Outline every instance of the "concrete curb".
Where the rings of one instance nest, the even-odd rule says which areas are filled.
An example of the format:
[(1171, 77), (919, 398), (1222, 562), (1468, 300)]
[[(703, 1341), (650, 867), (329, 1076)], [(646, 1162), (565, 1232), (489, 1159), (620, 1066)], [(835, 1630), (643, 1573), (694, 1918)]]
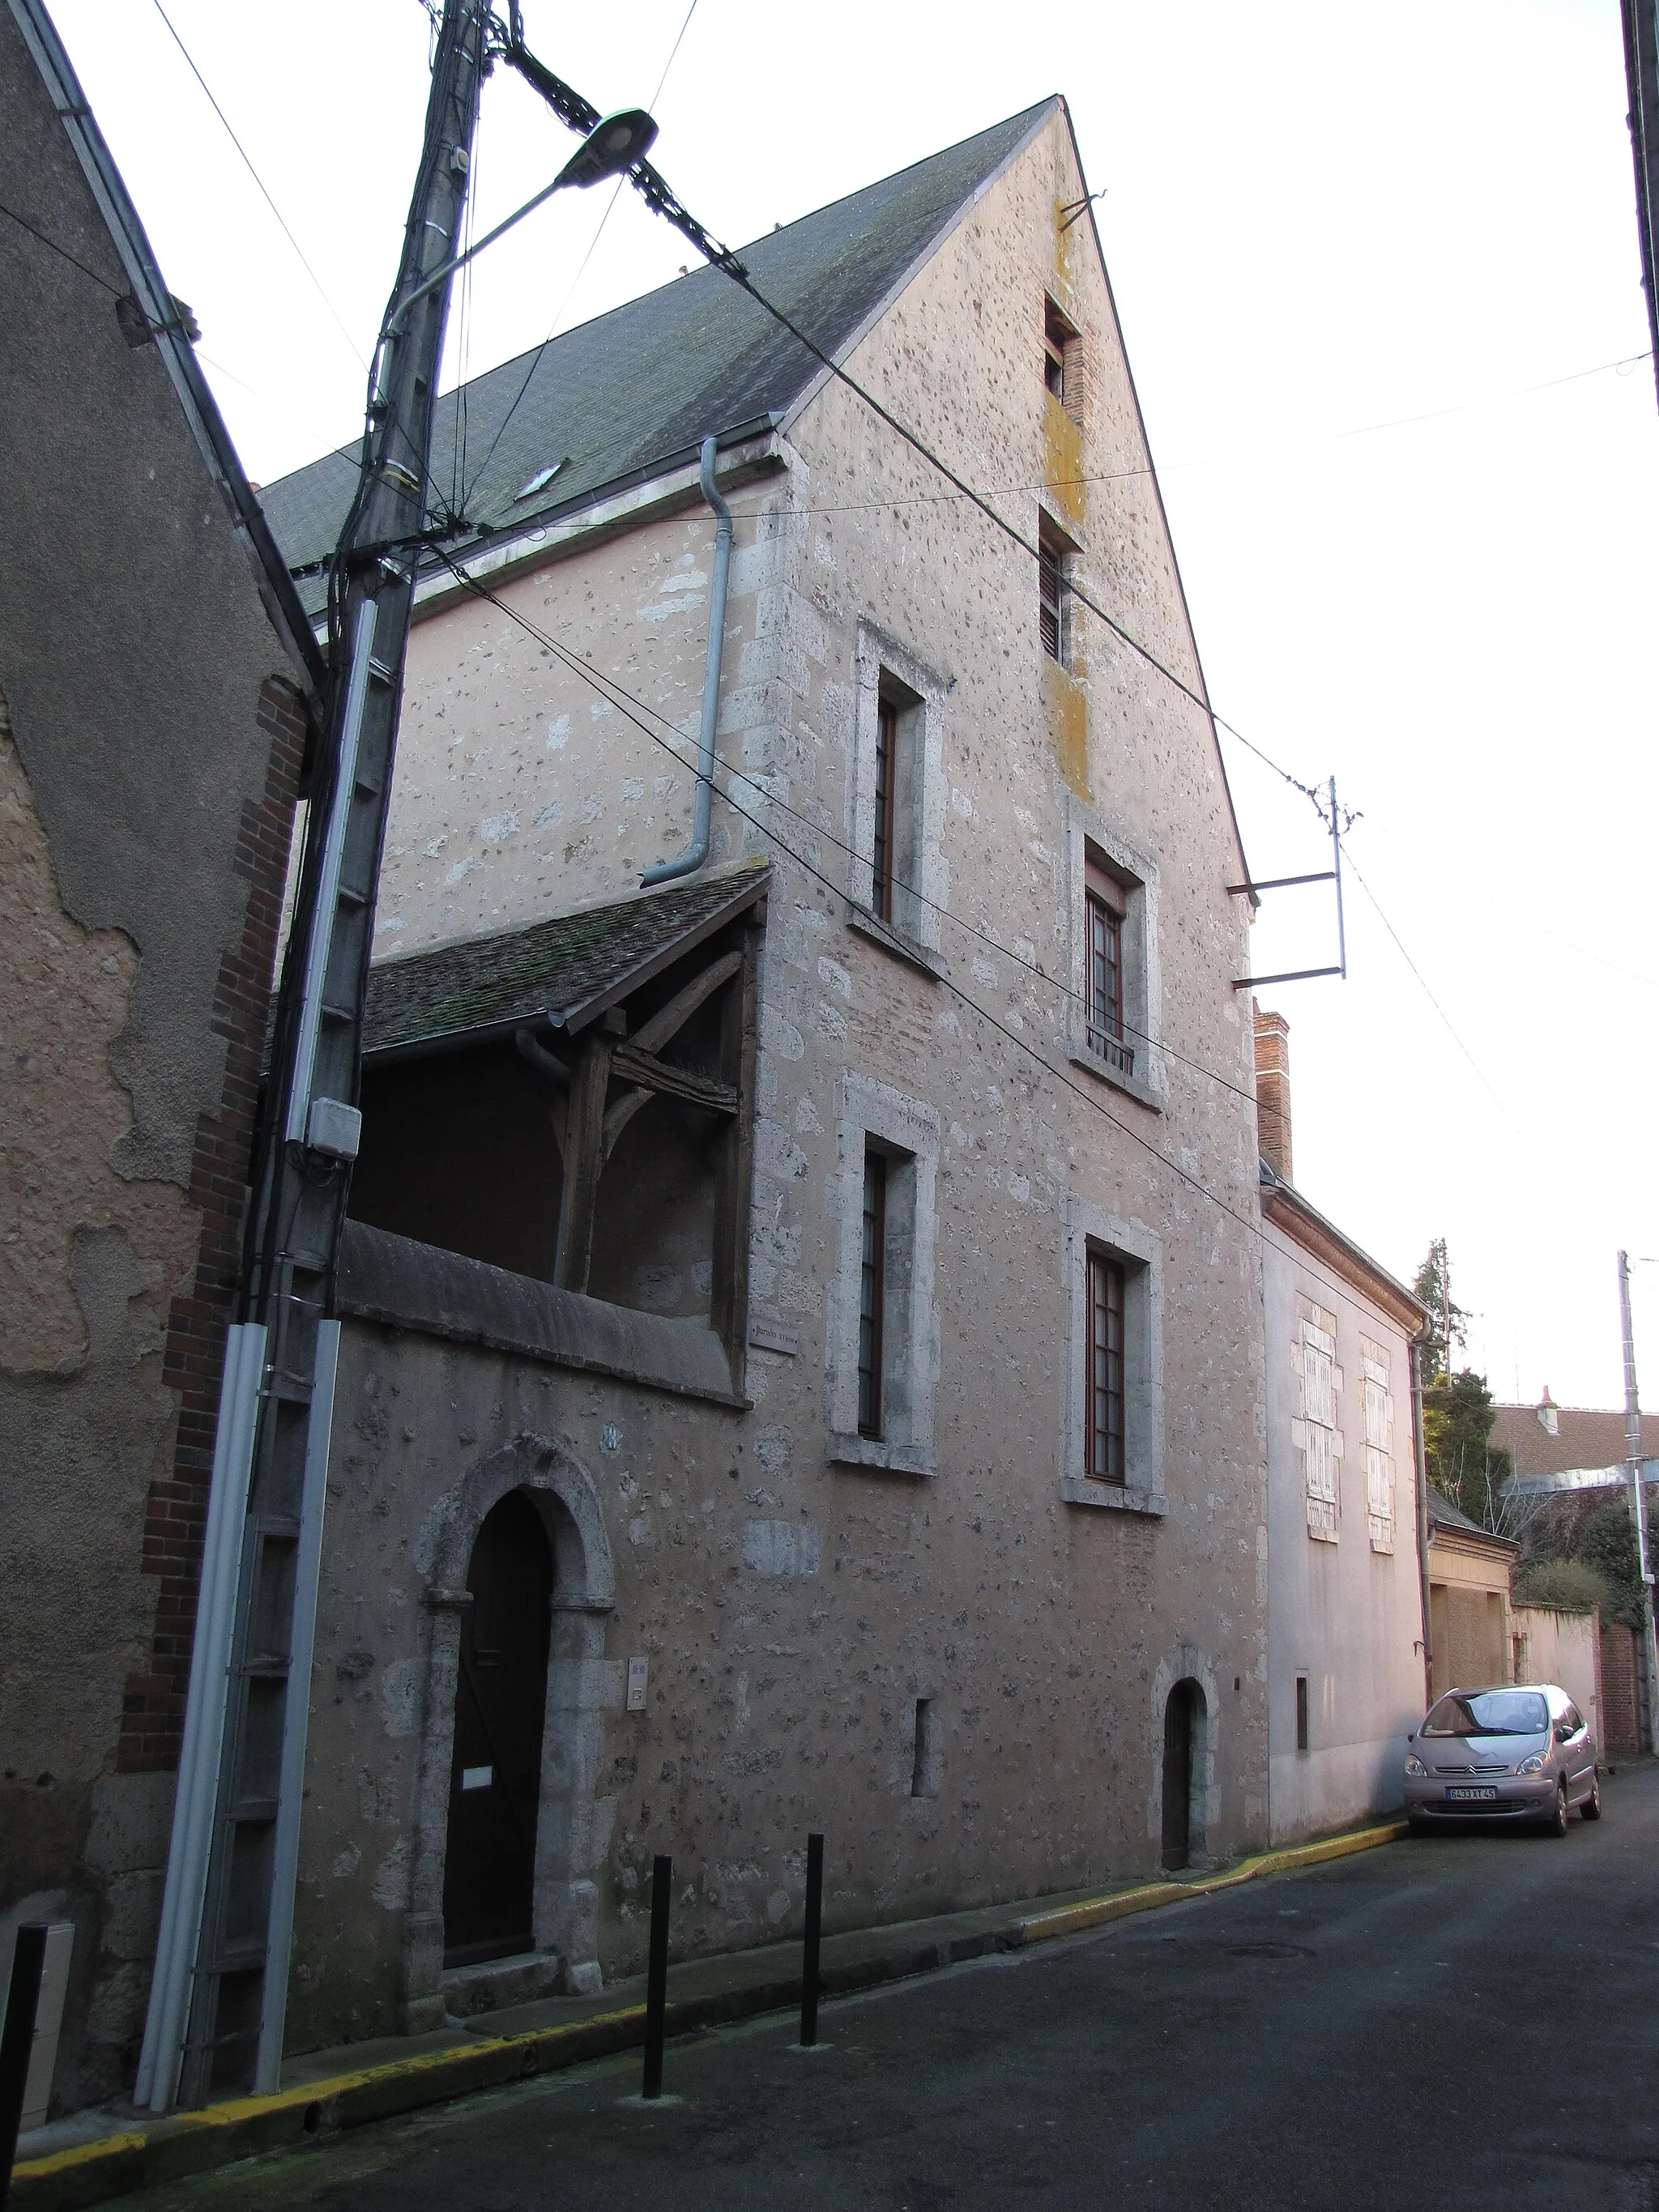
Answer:
[[(644, 2007), (634, 2004), (586, 2021), (491, 2038), (288, 2087), (270, 2095), (230, 2100), (16, 2164), (9, 2202), (25, 2212), (65, 2212), (172, 2182), (264, 2152), (319, 2142), (336, 2132), (615, 2054), (643, 2042)], [(988, 1929), (927, 1937), (921, 1926), (895, 1929), (892, 1948), (840, 1964), (826, 1960), (821, 1978), (825, 1995), (838, 1995), (917, 1976), (964, 1960), (1079, 1933), (1123, 1917), (1386, 1844), (1409, 1832), (1403, 1820), (1260, 1855), (1223, 1871), (1182, 1881), (1157, 1881), (1046, 1911), (1023, 1914)], [(667, 2029), (671, 2036), (793, 2007), (799, 2001), (799, 1980), (782, 1978), (668, 2004)]]

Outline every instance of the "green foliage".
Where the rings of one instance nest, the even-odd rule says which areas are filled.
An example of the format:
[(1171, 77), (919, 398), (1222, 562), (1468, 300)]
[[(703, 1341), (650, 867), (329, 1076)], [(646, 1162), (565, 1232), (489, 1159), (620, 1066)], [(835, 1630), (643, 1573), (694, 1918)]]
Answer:
[(1604, 1619), (1640, 1629), (1643, 1624), (1643, 1598), (1638, 1543), (1629, 1509), (1621, 1496), (1592, 1510), (1580, 1523), (1573, 1547), (1573, 1561), (1599, 1575), (1607, 1586), (1608, 1597), (1602, 1608)]
[(1614, 1601), (1606, 1577), (1580, 1559), (1534, 1559), (1519, 1571), (1515, 1579), (1513, 1595), (1516, 1604), (1553, 1607), (1565, 1612), (1586, 1613), (1599, 1610), (1605, 1620), (1612, 1617), (1609, 1608)]
[(1423, 1392), (1425, 1455), (1430, 1482), (1483, 1528), (1498, 1529), (1500, 1486), (1513, 1471), (1509, 1451), (1490, 1447), (1489, 1439), (1494, 1419), (1493, 1400), (1482, 1378), (1469, 1370), (1431, 1385)]

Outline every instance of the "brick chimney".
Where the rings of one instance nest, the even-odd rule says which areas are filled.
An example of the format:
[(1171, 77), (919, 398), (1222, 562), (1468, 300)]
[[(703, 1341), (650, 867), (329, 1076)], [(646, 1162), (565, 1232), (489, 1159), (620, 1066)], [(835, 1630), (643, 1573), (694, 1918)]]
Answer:
[(1288, 1053), (1288, 1024), (1281, 1014), (1262, 1011), (1253, 999), (1255, 1085), (1258, 1115), (1259, 1151), (1277, 1176), (1286, 1183), (1293, 1182)]

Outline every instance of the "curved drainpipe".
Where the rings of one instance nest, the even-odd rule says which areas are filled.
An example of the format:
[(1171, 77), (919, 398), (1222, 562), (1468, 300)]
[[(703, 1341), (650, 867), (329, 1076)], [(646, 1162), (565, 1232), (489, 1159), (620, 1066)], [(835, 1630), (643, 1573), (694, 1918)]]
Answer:
[(732, 531), (732, 512), (714, 484), (716, 438), (711, 434), (702, 440), (700, 451), (700, 489), (717, 518), (692, 838), (683, 854), (647, 869), (641, 878), (643, 888), (681, 878), (698, 870), (707, 861), (710, 839), (712, 776), (720, 692), (720, 667)]

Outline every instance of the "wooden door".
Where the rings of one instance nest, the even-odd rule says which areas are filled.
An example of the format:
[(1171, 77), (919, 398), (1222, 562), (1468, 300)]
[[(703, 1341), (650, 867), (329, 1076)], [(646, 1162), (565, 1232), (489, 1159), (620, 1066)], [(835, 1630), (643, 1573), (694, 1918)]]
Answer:
[(553, 1565), (551, 1549), (538, 1514), (522, 1492), (501, 1498), (483, 1523), (472, 1553), (466, 1584), (474, 1601), (462, 1612), (444, 1892), (446, 1965), (465, 1965), (533, 1948), (533, 1892), (536, 1834), (550, 1643)]
[(1190, 1859), (1190, 1812), (1193, 1757), (1194, 1685), (1184, 1680), (1173, 1686), (1166, 1704), (1163, 1764), (1162, 1816), (1162, 1865), (1167, 1869), (1185, 1868)]

